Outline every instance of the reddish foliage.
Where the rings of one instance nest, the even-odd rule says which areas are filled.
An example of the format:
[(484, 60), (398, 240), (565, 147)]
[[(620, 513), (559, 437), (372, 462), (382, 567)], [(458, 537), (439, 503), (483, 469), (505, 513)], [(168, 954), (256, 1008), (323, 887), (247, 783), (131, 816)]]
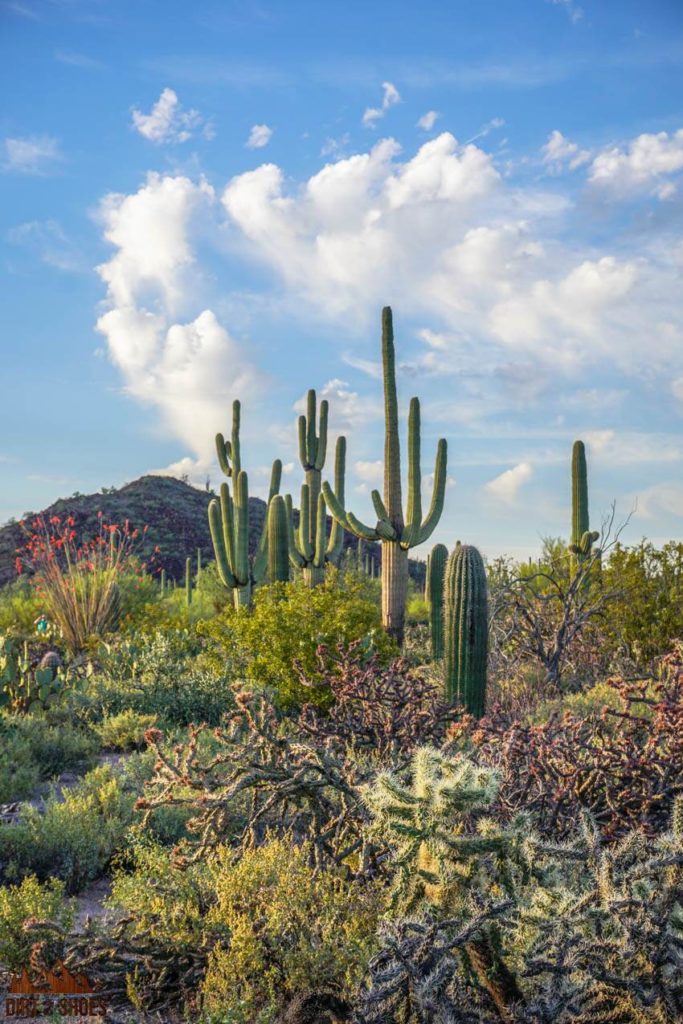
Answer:
[(608, 840), (617, 839), (639, 825), (652, 835), (668, 828), (675, 796), (683, 792), (683, 646), (678, 647), (662, 661), (658, 681), (630, 681), (617, 677), (606, 681), (618, 694), (622, 705), (617, 709), (603, 708), (601, 714), (580, 718), (569, 712), (553, 716), (544, 724), (530, 725), (512, 721), (500, 708), (494, 708), (489, 716), (478, 722), (470, 719), (451, 728), (450, 739), (459, 745), (464, 740), (474, 745), (478, 761), (497, 768), (501, 776), (500, 809), (509, 814), (524, 809), (533, 813), (539, 830), (546, 834), (562, 837), (569, 835), (583, 807), (591, 811)]
[(382, 759), (408, 755), (415, 747), (428, 742), (438, 744), (443, 741), (447, 730), (460, 716), (460, 712), (446, 703), (436, 688), (408, 667), (405, 659), (398, 659), (388, 666), (382, 665), (377, 656), (366, 657), (360, 641), (346, 647), (340, 644), (330, 672), (328, 652), (324, 646), (318, 647), (319, 674), (323, 682), (310, 681), (299, 667), (299, 677), (303, 685), (315, 688), (322, 686), (331, 690), (335, 701), (326, 717), (310, 704), (306, 704), (301, 711), (298, 725), (306, 734), (319, 739), (334, 738), (362, 750), (376, 751)]

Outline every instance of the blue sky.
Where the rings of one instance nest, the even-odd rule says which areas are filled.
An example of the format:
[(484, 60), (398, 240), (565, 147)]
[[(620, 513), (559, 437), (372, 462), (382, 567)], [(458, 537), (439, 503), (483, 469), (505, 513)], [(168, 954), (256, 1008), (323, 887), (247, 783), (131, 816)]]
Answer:
[(484, 0), (444, 3), (172, 2), (113, 0), (10, 0), (0, 3), (2, 106), (0, 113), (0, 214), (3, 401), (0, 405), (0, 521), (77, 491), (88, 492), (161, 470), (219, 483), (212, 436), (229, 425), (231, 399), (243, 401), (243, 456), (253, 493), (262, 493), (273, 457), (286, 462), (285, 488), (299, 494), (295, 417), (308, 386), (329, 397), (332, 429), (348, 435), (348, 504), (361, 518), (372, 519), (369, 492), (379, 479), (382, 433), (378, 327), (382, 304), (394, 307), (402, 405), (416, 392), (422, 398), (424, 501), (428, 501), (436, 439), (449, 439), (448, 505), (435, 540), (475, 542), (486, 555), (535, 553), (541, 537), (569, 530), (569, 453), (575, 436), (587, 440), (593, 520), (616, 502), (621, 519), (638, 503), (625, 540), (683, 538), (683, 8), (678, 0)]

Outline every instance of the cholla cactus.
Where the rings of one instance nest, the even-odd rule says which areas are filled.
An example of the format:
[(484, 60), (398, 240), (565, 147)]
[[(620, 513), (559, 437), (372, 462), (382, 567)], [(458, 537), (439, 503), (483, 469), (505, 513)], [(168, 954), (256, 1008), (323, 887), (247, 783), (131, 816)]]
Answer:
[[(227, 483), (222, 484), (220, 490), (220, 503), (215, 499), (210, 502), (208, 510), (209, 523), (219, 576), (226, 587), (232, 590), (235, 607), (250, 605), (253, 586), (265, 578), (268, 563), (267, 540), (267, 516), (255, 554), (251, 559), (249, 553), (249, 513), (248, 480), (246, 472), (241, 469), (240, 432), (240, 403), (236, 400), (233, 404), (233, 416), (231, 441), (226, 442), (222, 434), (216, 435), (216, 446), (219, 464), (224, 473), (233, 480), (233, 495)], [(279, 491), (282, 467), (281, 460), (274, 460), (272, 469), (268, 504)]]
[(430, 509), (423, 521), (422, 512), (420, 453), (420, 404), (417, 398), (411, 398), (408, 422), (408, 500), (405, 518), (402, 503), (401, 466), (392, 313), (388, 306), (382, 311), (382, 354), (384, 377), (385, 420), (384, 499), (376, 489), (371, 494), (377, 517), (376, 527), (364, 524), (351, 512), (345, 510), (343, 500), (327, 483), (323, 483), (323, 494), (331, 514), (346, 530), (363, 540), (382, 542), (382, 613), (384, 626), (400, 645), (403, 641), (408, 577), (408, 550), (429, 540), (439, 520), (443, 509), (446, 478), (447, 444), (445, 439), (440, 439), (437, 448), (433, 495)]

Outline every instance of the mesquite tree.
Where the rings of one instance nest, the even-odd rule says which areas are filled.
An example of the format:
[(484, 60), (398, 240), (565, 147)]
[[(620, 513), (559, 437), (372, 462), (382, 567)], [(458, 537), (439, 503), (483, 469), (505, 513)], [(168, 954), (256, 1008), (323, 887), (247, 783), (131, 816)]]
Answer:
[(447, 444), (445, 438), (438, 441), (431, 508), (423, 521), (422, 514), (420, 451), (420, 404), (417, 398), (411, 398), (408, 422), (408, 502), (405, 517), (402, 502), (401, 468), (392, 312), (388, 306), (382, 310), (382, 350), (385, 415), (384, 498), (376, 489), (371, 494), (377, 518), (376, 527), (366, 525), (344, 507), (343, 502), (326, 481), (323, 485), (323, 492), (327, 506), (335, 520), (348, 531), (363, 540), (382, 542), (382, 614), (384, 627), (399, 643), (403, 642), (408, 575), (408, 550), (429, 539), (440, 518), (443, 507), (446, 478)]

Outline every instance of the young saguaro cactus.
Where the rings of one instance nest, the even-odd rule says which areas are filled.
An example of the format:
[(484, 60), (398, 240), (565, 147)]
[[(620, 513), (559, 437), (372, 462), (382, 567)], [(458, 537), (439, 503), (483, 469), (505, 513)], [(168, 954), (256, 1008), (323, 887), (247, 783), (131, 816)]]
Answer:
[(582, 563), (596, 553), (592, 551), (593, 543), (599, 539), (600, 534), (596, 531), (590, 531), (588, 501), (587, 466), (584, 441), (578, 440), (574, 442), (572, 453), (572, 528), (570, 550), (572, 554), (572, 566), (574, 574)]
[(185, 595), (186, 605), (190, 607), (192, 600), (192, 585), (191, 562), (191, 557), (186, 557), (185, 576)]
[(447, 701), (461, 703), (469, 713), (478, 718), (484, 714), (486, 694), (488, 639), (488, 608), (486, 571), (482, 557), (475, 546), (457, 544), (446, 564), (444, 587), (445, 640), (445, 676)]
[[(219, 575), (224, 585), (232, 590), (235, 607), (248, 606), (251, 601), (252, 587), (265, 578), (268, 562), (267, 539), (267, 516), (253, 559), (249, 555), (249, 521), (248, 478), (246, 472), (241, 469), (241, 458), (239, 432), (240, 426), (240, 403), (236, 400), (233, 404), (233, 416), (231, 440), (227, 443), (220, 432), (215, 438), (219, 463), (224, 473), (233, 480), (233, 495), (227, 482), (223, 482), (220, 489), (220, 502), (213, 498), (208, 507), (209, 524)], [(268, 504), (279, 491), (282, 468), (281, 460), (274, 460), (272, 468)]]
[[(292, 501), (290, 494), (285, 496), (287, 513), (290, 563), (295, 567), (303, 569), (304, 577), (309, 586), (315, 586), (324, 581), (325, 563), (338, 564), (342, 552), (343, 536), (343, 528), (338, 521), (334, 520), (328, 541), (326, 505), (323, 495), (318, 490), (315, 531), (311, 529), (310, 519), (311, 511), (309, 483), (303, 483), (301, 490), (299, 527), (294, 531)], [(341, 494), (341, 501), (344, 501), (346, 443), (346, 437), (340, 436), (337, 440), (335, 454), (335, 494)]]
[(285, 501), (281, 495), (276, 495), (270, 500), (267, 516), (267, 540), (268, 578), (270, 583), (289, 581), (289, 545), (288, 526), (292, 524)]
[(427, 568), (425, 592), (430, 614), (430, 624), (432, 655), (435, 660), (439, 660), (443, 657), (444, 649), (443, 597), (445, 568), (448, 555), (447, 547), (442, 544), (436, 544), (431, 551), (427, 564)]
[(382, 354), (384, 385), (385, 423), (384, 471), (384, 497), (375, 489), (372, 494), (373, 505), (378, 518), (375, 527), (367, 526), (351, 512), (345, 510), (343, 502), (327, 483), (323, 483), (323, 494), (331, 514), (345, 529), (362, 539), (382, 542), (382, 614), (384, 626), (399, 644), (403, 643), (408, 574), (408, 550), (428, 540), (439, 521), (443, 508), (446, 479), (447, 445), (445, 438), (438, 441), (432, 501), (426, 519), (422, 518), (420, 450), (420, 404), (417, 398), (411, 398), (408, 421), (408, 501), (405, 518), (402, 503), (401, 468), (392, 312), (390, 306), (382, 310)]

